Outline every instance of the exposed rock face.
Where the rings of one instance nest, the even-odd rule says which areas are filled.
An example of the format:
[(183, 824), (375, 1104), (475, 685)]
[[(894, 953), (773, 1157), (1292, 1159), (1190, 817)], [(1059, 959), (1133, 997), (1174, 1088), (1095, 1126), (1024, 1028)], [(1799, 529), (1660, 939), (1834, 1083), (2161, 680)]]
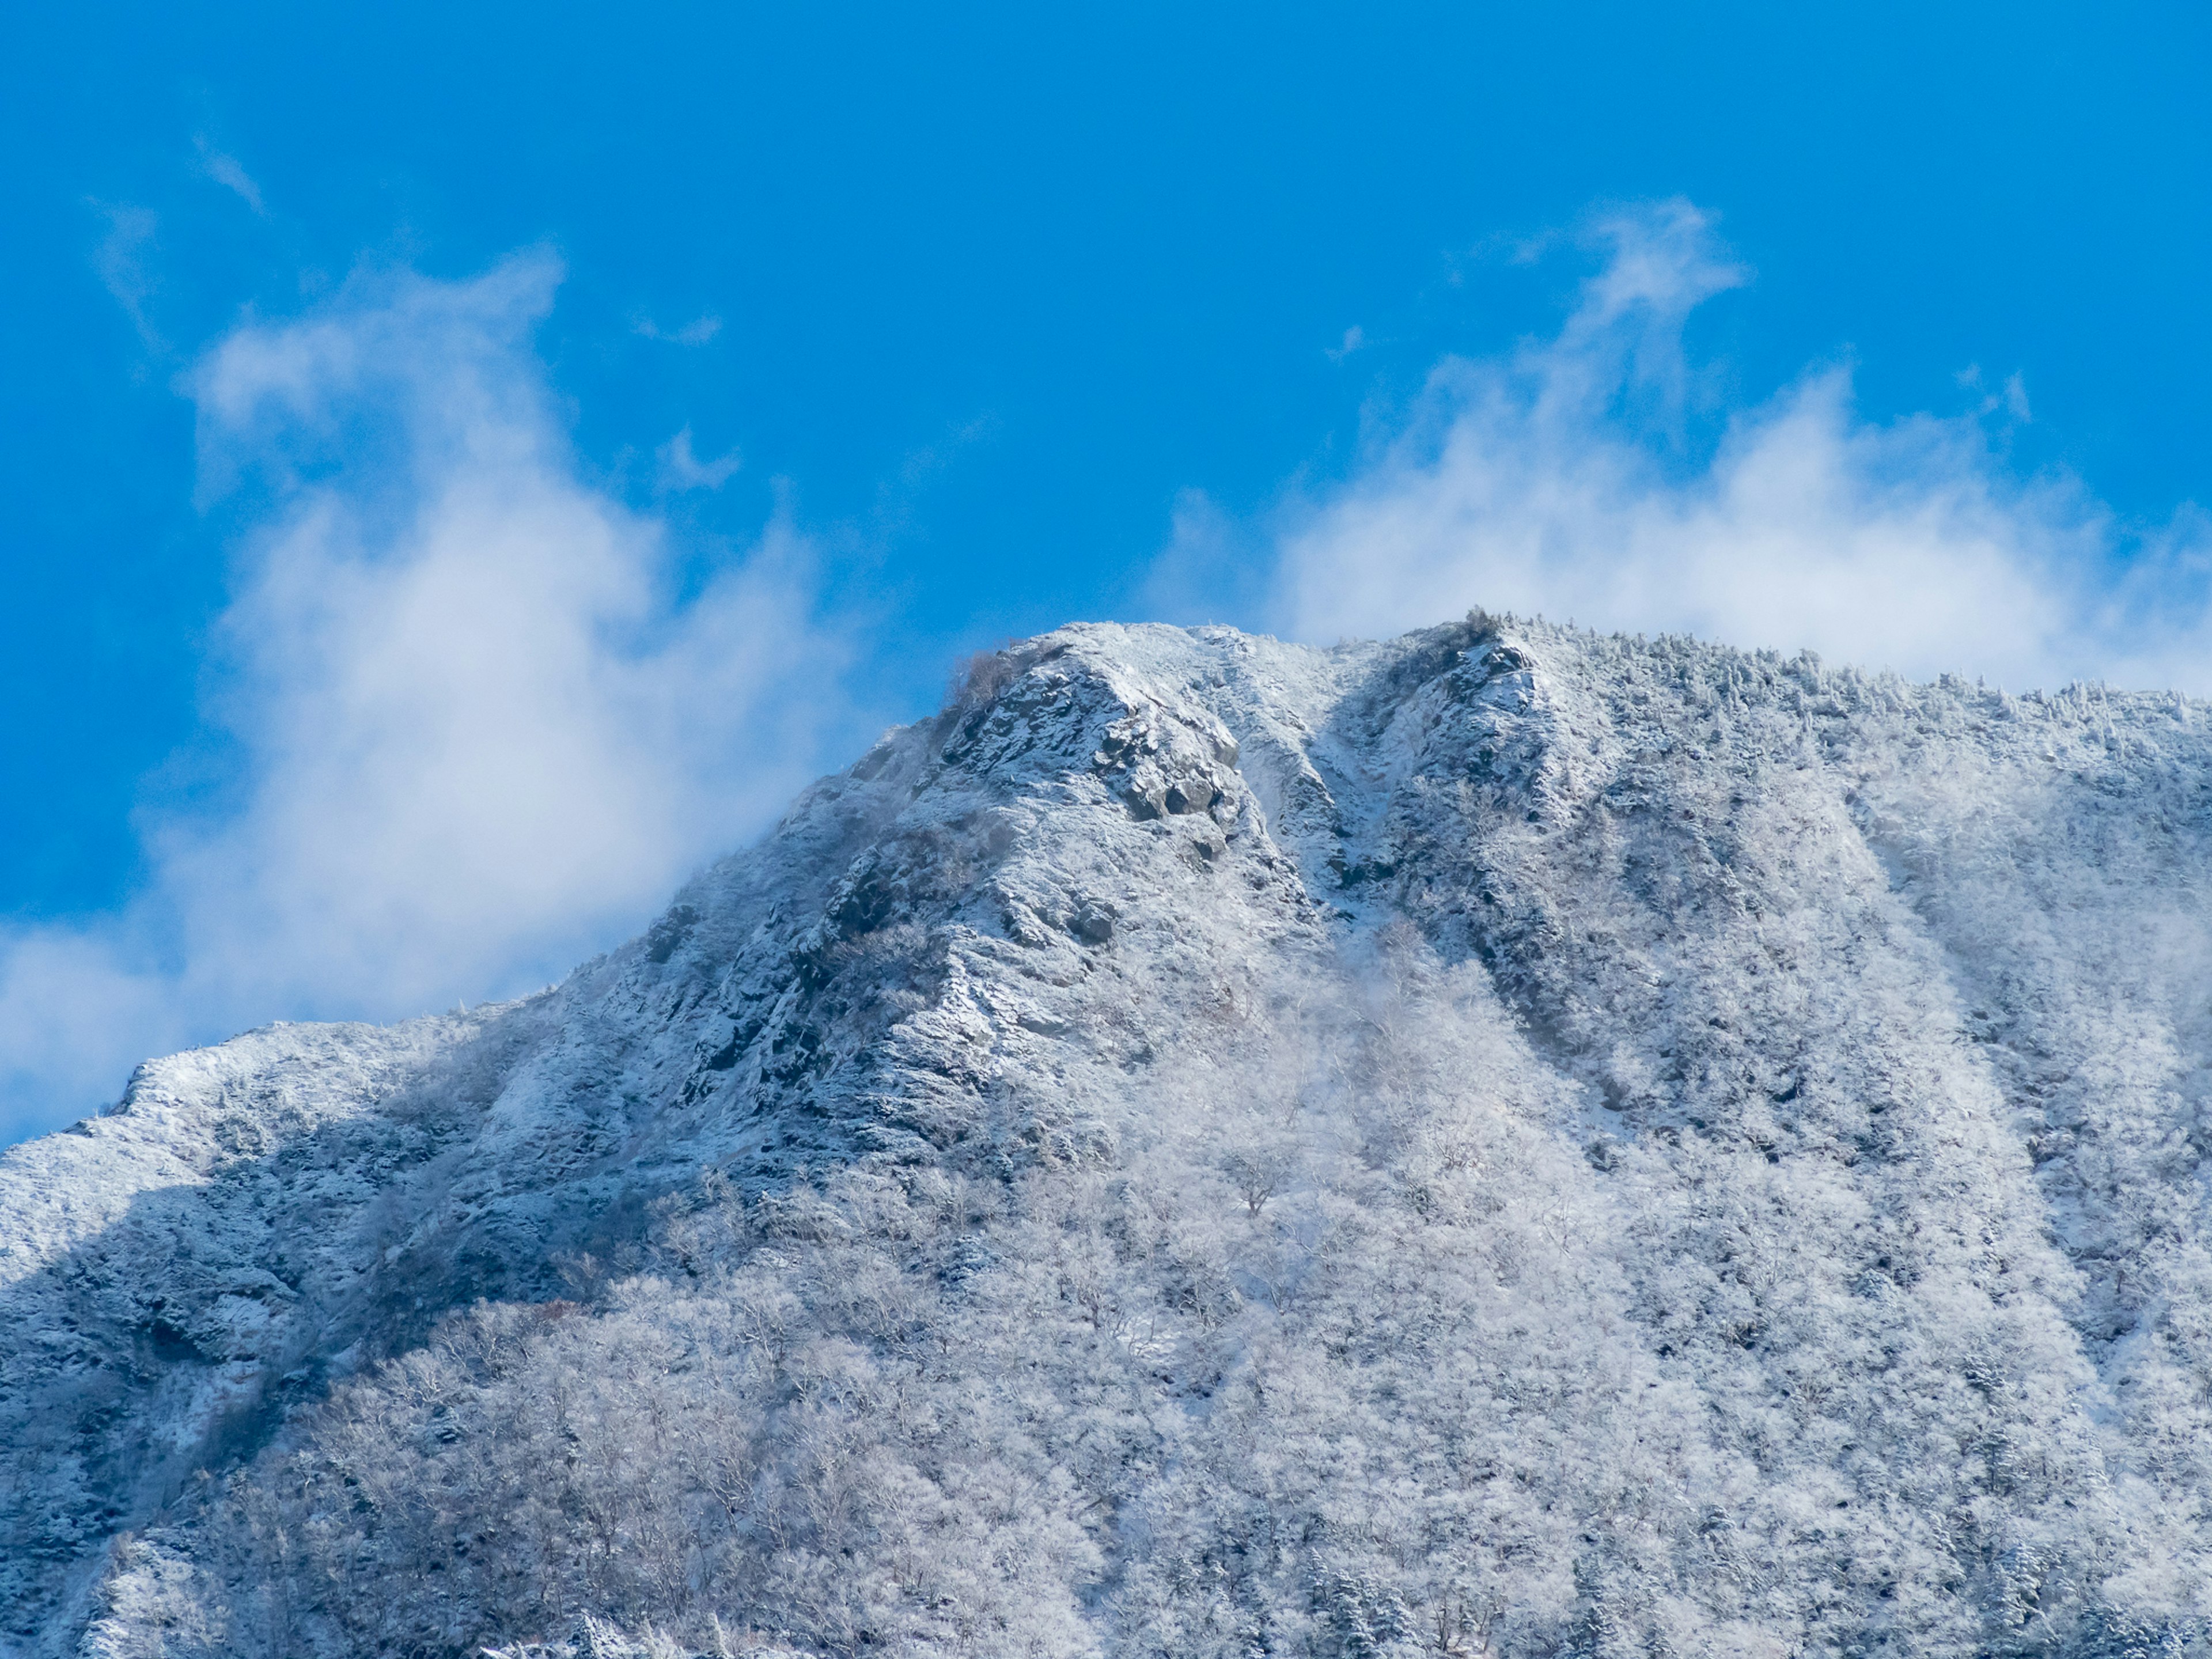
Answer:
[[(113, 1114), (0, 1155), (0, 1624), (23, 1653), (453, 1651), (546, 1635), (577, 1611), (824, 1651), (2109, 1653), (2196, 1650), (2212, 1611), (2212, 1260), (2203, 1172), (2212, 1022), (2212, 711), (2179, 698), (1911, 686), (1795, 659), (1480, 620), (1324, 653), (1223, 630), (1076, 626), (1001, 653), (949, 708), (811, 789), (768, 841), (700, 876), (641, 939), (527, 1002), (392, 1028), (280, 1026), (143, 1067)], [(671, 1435), (587, 1548), (611, 1449)], [(403, 1456), (447, 1518), (408, 1521), (370, 1463)], [(383, 1561), (374, 1611), (341, 1581)], [(565, 1495), (521, 1517), (556, 1463)]]

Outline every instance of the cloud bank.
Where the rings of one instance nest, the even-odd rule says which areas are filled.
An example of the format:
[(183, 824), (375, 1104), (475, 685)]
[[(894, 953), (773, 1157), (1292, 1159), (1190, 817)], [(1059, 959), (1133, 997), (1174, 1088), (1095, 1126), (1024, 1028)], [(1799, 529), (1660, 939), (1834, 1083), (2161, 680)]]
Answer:
[[(1293, 493), (1261, 528), (1255, 560), (1270, 574), (1257, 611), (1267, 626), (1305, 640), (1388, 635), (1480, 606), (1632, 632), (1681, 631), (1750, 647), (1798, 649), (1923, 678), (1959, 670), (2021, 689), (2085, 678), (2212, 693), (2212, 618), (2206, 588), (2208, 538), (2193, 508), (2150, 532), (2126, 527), (2074, 478), (2021, 477), (2002, 453), (2006, 422), (2027, 420), (2027, 398), (2016, 378), (1970, 413), (1875, 423), (1857, 416), (1847, 369), (1820, 367), (1731, 420), (1710, 454), (1692, 454), (1684, 434), (1703, 378), (1683, 349), (1684, 324), (1698, 306), (1745, 281), (1698, 209), (1677, 201), (1609, 216), (1592, 228), (1608, 255), (1559, 333), (1496, 359), (1440, 363), (1409, 414), (1376, 438), (1354, 475), (1333, 488)], [(1188, 611), (1188, 589), (1223, 564), (1221, 523), (1187, 499), (1152, 591)]]
[(117, 915), (0, 933), (0, 1129), (11, 1139), (112, 1100), (135, 1060), (277, 1016), (392, 1018), (532, 988), (636, 925), (691, 867), (755, 831), (813, 771), (820, 726), (836, 718), (844, 641), (818, 613), (804, 544), (787, 525), (771, 525), (747, 557), (691, 581), (662, 524), (629, 510), (582, 477), (531, 341), (561, 276), (550, 256), (522, 255), (474, 281), (447, 283), (406, 275), (359, 281), (332, 307), (298, 321), (242, 326), (204, 356), (191, 377), (206, 490), (264, 503), (212, 646), (212, 713), (226, 739), (223, 797), (160, 811), (143, 825), (152, 874), (141, 896)]

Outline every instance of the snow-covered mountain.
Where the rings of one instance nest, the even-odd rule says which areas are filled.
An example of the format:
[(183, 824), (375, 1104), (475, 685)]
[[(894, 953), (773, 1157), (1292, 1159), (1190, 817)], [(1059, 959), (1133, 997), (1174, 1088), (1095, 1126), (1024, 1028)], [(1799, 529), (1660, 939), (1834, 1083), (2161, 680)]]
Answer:
[(765, 842), (702, 873), (642, 938), (528, 1001), (391, 1029), (283, 1025), (143, 1067), (112, 1113), (0, 1156), (0, 1638), (27, 1655), (458, 1655), (499, 1645), (633, 1651), (951, 1655), (2169, 1654), (2212, 1646), (2212, 1228), (2203, 1182), (2212, 1024), (2212, 708), (2177, 697), (1911, 685), (1795, 659), (1477, 617), (1389, 642), (1318, 651), (1220, 629), (1075, 626), (979, 660), (950, 706), (811, 789)]

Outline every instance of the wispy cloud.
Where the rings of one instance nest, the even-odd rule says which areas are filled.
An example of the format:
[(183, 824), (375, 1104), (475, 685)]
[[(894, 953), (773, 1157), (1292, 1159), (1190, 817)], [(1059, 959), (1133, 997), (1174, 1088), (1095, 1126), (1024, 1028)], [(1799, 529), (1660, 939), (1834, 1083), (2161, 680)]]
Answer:
[(674, 330), (665, 330), (649, 317), (640, 316), (633, 320), (633, 331), (646, 339), (688, 346), (702, 346), (714, 340), (723, 328), (722, 318), (707, 313)]
[(1170, 545), (1146, 573), (1136, 599), (1139, 611), (1145, 616), (1187, 626), (1218, 623), (1259, 623), (1269, 620), (1276, 608), (1272, 595), (1277, 553), (1268, 542), (1266, 527), (1239, 517), (1198, 489), (1181, 490), (1172, 507)]
[(170, 810), (149, 825), (149, 884), (119, 914), (0, 934), (0, 1131), (48, 1127), (111, 1098), (137, 1058), (278, 1017), (402, 1015), (538, 985), (636, 923), (690, 868), (757, 830), (813, 769), (820, 723), (835, 719), (843, 643), (817, 612), (805, 543), (787, 524), (771, 524), (749, 557), (684, 592), (666, 529), (593, 489), (580, 475), (531, 339), (560, 276), (554, 260), (533, 253), (467, 283), (441, 283), (404, 273), (356, 281), (334, 305), (295, 322), (243, 326), (205, 356), (191, 378), (208, 489), (257, 491), (267, 511), (246, 545), (210, 666), (216, 714), (240, 760), (221, 808)]
[(2032, 413), (2023, 376), (2016, 372), (2007, 377), (1996, 391), (1989, 391), (1979, 365), (1971, 365), (1955, 377), (1961, 388), (1984, 393), (1977, 407), (1982, 415), (2004, 414), (2017, 424), (2025, 425), (2032, 422)]
[(718, 489), (742, 467), (740, 453), (733, 447), (721, 455), (703, 461), (696, 455), (691, 428), (687, 425), (656, 451), (662, 489), (669, 490)]
[(151, 353), (166, 353), (167, 343), (152, 323), (149, 307), (157, 286), (149, 263), (158, 231), (158, 217), (149, 210), (129, 204), (112, 204), (95, 202), (90, 204), (104, 222), (105, 230), (91, 257), (94, 272), (131, 322), (143, 343)]
[[(1687, 416), (1704, 405), (1705, 371), (1685, 354), (1682, 327), (1694, 308), (1747, 279), (1700, 211), (1679, 200), (1608, 216), (1591, 229), (1607, 255), (1559, 333), (1496, 359), (1441, 362), (1412, 411), (1375, 440), (1363, 465), (1335, 487), (1292, 490), (1268, 520), (1260, 562), (1272, 585), (1260, 619), (1300, 638), (1388, 634), (1482, 606), (1631, 631), (1681, 630), (1752, 647), (1811, 647), (1834, 658), (1922, 675), (1960, 669), (2021, 688), (2087, 676), (2212, 692), (2211, 539), (2192, 508), (2149, 532), (2130, 531), (2074, 477), (2021, 476), (2002, 453), (2006, 424), (2027, 420), (2027, 392), (2014, 376), (1966, 413), (1870, 422), (1856, 412), (1848, 369), (1821, 366), (1733, 417), (1708, 455), (1686, 441)], [(1171, 545), (1156, 592), (1178, 567), (1201, 567), (1224, 540), (1218, 525), (1200, 525), (1190, 546)]]
[(260, 187), (235, 157), (213, 149), (204, 136), (196, 136), (194, 142), (203, 172), (207, 178), (236, 194), (257, 215), (266, 215)]

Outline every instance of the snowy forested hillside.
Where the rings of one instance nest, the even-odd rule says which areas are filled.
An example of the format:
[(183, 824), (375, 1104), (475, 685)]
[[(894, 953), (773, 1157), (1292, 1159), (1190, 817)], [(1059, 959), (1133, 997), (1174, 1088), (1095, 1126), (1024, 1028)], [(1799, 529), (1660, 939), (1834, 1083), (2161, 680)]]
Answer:
[(1909, 685), (1797, 659), (1475, 618), (1388, 643), (1315, 651), (1217, 629), (1074, 627), (980, 660), (951, 706), (809, 792), (771, 838), (700, 876), (643, 938), (528, 1002), (392, 1029), (281, 1026), (143, 1068), (115, 1113), (0, 1157), (0, 1640), (28, 1655), (465, 1655), (480, 1650), (994, 1655), (2157, 1655), (2212, 1647), (2212, 1253), (2203, 1177), (2212, 1039), (2212, 710), (2176, 697)]

